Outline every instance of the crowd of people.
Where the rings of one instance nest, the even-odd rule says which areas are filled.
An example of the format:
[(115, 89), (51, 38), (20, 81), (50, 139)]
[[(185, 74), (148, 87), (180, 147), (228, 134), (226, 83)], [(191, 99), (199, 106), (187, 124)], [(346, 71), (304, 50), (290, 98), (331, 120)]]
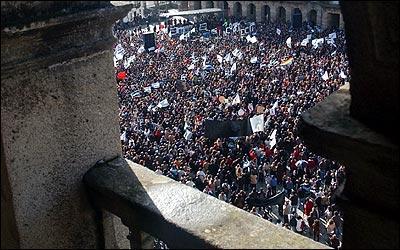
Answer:
[[(204, 38), (197, 30), (183, 39), (169, 37), (168, 31), (157, 30), (156, 35), (156, 50), (148, 53), (143, 50), (142, 30), (117, 28), (113, 31), (123, 52), (123, 58), (115, 61), (116, 73), (118, 84), (121, 136), (124, 157), (180, 182), (296, 232), (337, 248), (341, 245), (343, 214), (335, 203), (335, 195), (345, 180), (345, 167), (334, 161), (325, 159), (308, 150), (299, 137), (297, 129), (301, 113), (311, 108), (349, 80), (350, 75), (345, 48), (344, 31), (332, 29), (323, 30), (307, 25), (299, 29), (292, 29), (290, 24), (256, 23), (256, 42), (251, 42), (239, 32), (230, 34), (220, 34)], [(210, 139), (205, 137), (204, 120), (237, 120), (252, 117), (258, 114), (265, 114), (264, 131), (254, 133), (250, 136)], [(268, 198), (273, 196), (280, 190), (284, 190), (286, 197), (281, 214), (274, 216), (271, 207), (250, 207), (247, 201), (251, 198), (258, 197)], [(316, 47), (311, 44), (312, 39), (326, 37), (334, 31), (337, 35), (333, 43), (323, 43)], [(308, 35), (312, 36), (305, 47), (301, 43)], [(276, 144), (271, 145), (271, 134), (275, 131)], [(240, 97), (239, 101), (233, 102), (236, 96)], [(290, 36), (291, 44), (286, 43)]]

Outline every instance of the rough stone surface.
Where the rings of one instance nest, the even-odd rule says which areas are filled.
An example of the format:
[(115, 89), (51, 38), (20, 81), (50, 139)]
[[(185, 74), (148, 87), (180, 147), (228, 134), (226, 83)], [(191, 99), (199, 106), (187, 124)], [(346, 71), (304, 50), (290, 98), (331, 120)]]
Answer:
[[(238, 15), (235, 7), (238, 2), (241, 6), (242, 10), (242, 16), (246, 17), (250, 15), (249, 8), (250, 4), (254, 4), (255, 8), (255, 18), (257, 22), (265, 21), (265, 11), (264, 6), (268, 6), (270, 9), (270, 20), (274, 22), (278, 19), (278, 8), (283, 7), (286, 12), (286, 21), (290, 21), (292, 18), (292, 12), (294, 8), (299, 8), (302, 14), (302, 21), (309, 20), (309, 14), (311, 10), (315, 10), (317, 13), (317, 24), (323, 28), (329, 27), (329, 14), (340, 14), (340, 20), (339, 24), (340, 28), (344, 27), (343, 19), (339, 5), (335, 4), (324, 3), (323, 1), (226, 1), (228, 5), (227, 13), (232, 16)], [(202, 8), (206, 8), (212, 2), (214, 2), (214, 7), (218, 6), (222, 8), (222, 1), (182, 1), (181, 5), (186, 4), (190, 10)]]
[(344, 211), (344, 236), (343, 247), (348, 248), (372, 248), (370, 247), (399, 248), (399, 220), (395, 215), (399, 208), (399, 150), (398, 145), (393, 144), (387, 137), (372, 130), (362, 123), (351, 117), (349, 108), (351, 100), (349, 86), (345, 85), (335, 93), (328, 97), (322, 102), (302, 114), (299, 126), (299, 134), (309, 149), (318, 154), (340, 162), (346, 166), (347, 179), (343, 193), (338, 196), (338, 203)]
[(119, 216), (126, 225), (131, 225), (155, 236), (166, 242), (168, 246), (175, 248), (317, 248), (328, 248), (327, 246), (283, 228), (201, 192), (164, 176), (156, 174), (147, 168), (118, 157), (111, 161), (102, 164), (98, 164), (88, 171), (84, 178), (84, 182), (88, 188), (97, 205), (109, 210)]
[[(3, 9), (6, 4), (2, 2), (2, 20), (4, 11), (12, 19), (19, 15), (25, 28), (9, 29), (2, 27), (1, 36), (1, 127), (5, 158), (10, 184), (21, 248), (99, 248), (101, 233), (97, 225), (94, 211), (90, 205), (87, 194), (81, 181), (84, 173), (99, 160), (106, 160), (121, 154), (121, 147), (119, 137), (118, 102), (111, 48), (114, 41), (111, 34), (112, 23), (127, 13), (130, 7), (126, 6), (121, 9), (115, 7), (93, 10), (109, 3), (105, 3), (94, 6), (90, 2), (83, 9), (71, 4), (65, 15), (59, 16), (55, 13), (49, 20), (45, 20), (54, 8), (60, 10), (55, 2), (45, 2), (13, 3)], [(25, 18), (27, 13), (36, 13), (39, 21), (42, 17), (44, 22), (27, 24)], [(114, 227), (106, 230), (109, 234), (105, 237), (114, 237), (118, 228)], [(10, 13), (5, 9), (16, 7)], [(40, 7), (44, 8), (43, 13), (39, 13)]]
[(385, 135), (394, 143), (398, 144), (399, 136), (398, 128), (400, 124), (398, 119), (399, 109), (399, 7), (399, 1), (358, 1), (353, 3), (341, 1), (343, 12), (347, 17), (346, 22), (346, 39), (348, 46), (348, 56), (352, 74), (350, 85), (350, 90), (352, 97), (350, 108), (351, 115), (373, 129)]
[(346, 184), (347, 194), (351, 196), (355, 199), (361, 199), (376, 205), (376, 207), (383, 207), (393, 210), (398, 207), (399, 203), (398, 199), (399, 189), (398, 176), (399, 178), (399, 150), (398, 146), (392, 143), (384, 136), (372, 130), (360, 122), (350, 116), (349, 108), (351, 99), (348, 84), (311, 109), (301, 115), (301, 122), (299, 127), (301, 136), (309, 148), (314, 152), (328, 158), (337, 160), (349, 168), (345, 171), (350, 174), (349, 180)]
[(96, 247), (95, 242), (96, 234), (93, 219), (93, 212), (86, 200), (81, 182), (81, 178), (88, 168), (103, 158), (108, 159), (121, 153), (119, 135), (117, 101), (112, 68), (112, 51), (106, 51), (71, 64), (60, 65), (48, 70), (33, 72), (26, 71), (2, 82), (1, 89), (1, 128), (4, 134), (4, 144), (7, 164), (12, 187), (18, 228), (21, 236), (21, 248), (67, 248)]

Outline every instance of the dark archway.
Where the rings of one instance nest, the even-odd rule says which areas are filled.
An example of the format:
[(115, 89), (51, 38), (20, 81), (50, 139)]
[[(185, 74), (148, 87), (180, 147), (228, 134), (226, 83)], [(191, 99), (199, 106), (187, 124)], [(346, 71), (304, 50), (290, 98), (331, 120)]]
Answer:
[(278, 9), (277, 22), (286, 22), (286, 11), (284, 7), (280, 6)]
[(247, 16), (250, 21), (255, 21), (256, 19), (256, 7), (255, 5), (251, 3), (251, 4), (248, 5), (247, 10)]
[(268, 5), (264, 5), (262, 10), (262, 14), (261, 19), (263, 22), (269, 23), (270, 21), (270, 7)]
[(340, 14), (333, 13), (329, 13), (328, 16), (328, 28), (339, 28), (340, 22)]
[(241, 18), (242, 16), (242, 7), (241, 3), (237, 2), (234, 5), (234, 16), (237, 18)]
[(229, 12), (229, 5), (227, 1), (223, 1), (223, 5), (225, 17), (228, 17), (230, 13)]
[(302, 14), (300, 9), (299, 8), (295, 8), (294, 10), (293, 8), (292, 15), (292, 24), (293, 28), (297, 29), (302, 27)]
[(201, 2), (202, 1), (193, 1), (193, 6), (194, 10), (201, 9), (202, 9)]
[(311, 10), (309, 13), (308, 17), (308, 21), (312, 24), (311, 25), (315, 26), (317, 23), (317, 11), (315, 10)]

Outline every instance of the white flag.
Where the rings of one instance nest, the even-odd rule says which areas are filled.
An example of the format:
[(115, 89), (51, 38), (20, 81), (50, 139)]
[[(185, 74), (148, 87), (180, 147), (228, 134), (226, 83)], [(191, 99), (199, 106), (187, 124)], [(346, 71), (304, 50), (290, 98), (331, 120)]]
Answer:
[(291, 37), (289, 37), (286, 41), (287, 46), (290, 48), (292, 48), (291, 41)]
[(256, 43), (257, 41), (257, 39), (254, 35), (252, 38), (251, 36), (250, 42), (252, 43)]
[(312, 35), (310, 34), (308, 34), (307, 37), (308, 40), (311, 40)]
[(222, 56), (218, 55), (217, 54), (217, 59), (220, 64), (222, 64), (223, 60)]
[(184, 40), (185, 39), (185, 35), (183, 34), (181, 34), (179, 38), (179, 40)]
[(277, 129), (274, 129), (274, 130), (271, 134), (269, 138), (271, 140), (270, 143), (270, 148), (274, 147), (276, 144), (276, 137)]
[(124, 65), (125, 68), (128, 68), (133, 61), (134, 63), (135, 56), (134, 55), (130, 57), (125, 60)]
[(340, 76), (341, 78), (345, 79), (348, 77), (343, 73), (345, 72), (341, 71)]
[(169, 106), (168, 100), (166, 99), (165, 99), (160, 102), (159, 103), (157, 106), (157, 107), (162, 108)]
[(187, 130), (186, 130), (184, 134), (184, 138), (187, 140), (190, 140), (191, 139), (193, 134), (192, 133), (191, 131)]
[(336, 33), (337, 32), (334, 32), (329, 34), (329, 38), (333, 39), (337, 38)]
[(151, 86), (151, 87), (156, 88), (160, 88), (160, 83), (158, 82), (154, 82), (156, 83), (152, 83)]
[(262, 115), (257, 115), (250, 118), (250, 121), (253, 133), (256, 132), (263, 132), (264, 130), (264, 114), (260, 114)]
[(322, 75), (322, 79), (325, 80), (325, 81), (329, 79), (329, 77), (327, 71), (324, 71), (326, 72)]
[(281, 30), (277, 28), (276, 31), (276, 32), (279, 36), (281, 34)]
[(120, 140), (126, 142), (127, 140), (126, 131), (125, 131), (121, 134), (120, 139)]
[(194, 67), (194, 64), (191, 64), (188, 68), (188, 70), (190, 70), (194, 69), (195, 65)]
[(121, 60), (122, 59), (125, 52), (125, 51), (121, 44), (119, 44), (115, 47), (114, 56), (115, 56), (117, 60)]
[(190, 31), (190, 33), (194, 33), (195, 32), (195, 28), (192, 28)]
[(239, 104), (240, 103), (240, 99), (239, 94), (236, 94), (236, 95), (232, 102), (232, 105)]
[(224, 59), (226, 62), (230, 62), (231, 60), (231, 56), (229, 52), (224, 58)]
[(273, 105), (271, 109), (270, 110), (270, 115), (275, 115), (276, 113), (276, 111), (275, 111), (278, 106), (278, 99)]
[(231, 70), (231, 74), (233, 71), (236, 71), (236, 64), (235, 62), (232, 66), (230, 72)]
[(140, 54), (144, 52), (145, 50), (143, 44), (137, 51), (138, 54)]
[(307, 45), (309, 41), (309, 39), (307, 38), (305, 39), (303, 39), (301, 43), (301, 46), (307, 46)]
[(321, 39), (316, 39), (312, 40), (312, 44), (314, 49), (318, 48), (321, 44), (321, 47), (324, 41), (324, 38), (319, 38)]
[(250, 34), (249, 36), (248, 34), (246, 37), (247, 42), (250, 42), (251, 38)]
[(257, 63), (257, 57), (252, 57), (250, 60), (250, 61), (252, 64)]
[(144, 92), (151, 93), (151, 87), (144, 87)]

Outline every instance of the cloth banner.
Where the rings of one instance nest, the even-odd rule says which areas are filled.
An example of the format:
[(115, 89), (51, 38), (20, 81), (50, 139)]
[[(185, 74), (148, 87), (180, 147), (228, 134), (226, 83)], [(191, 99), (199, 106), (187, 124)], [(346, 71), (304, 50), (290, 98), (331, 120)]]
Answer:
[(207, 31), (208, 30), (207, 27), (207, 23), (203, 23), (199, 25), (199, 31)]
[(280, 66), (284, 66), (288, 65), (288, 66), (292, 64), (293, 62), (293, 57), (290, 57), (290, 58), (284, 61), (280, 64)]
[(257, 63), (257, 57), (252, 57), (250, 60), (250, 61), (252, 64)]
[(151, 87), (144, 87), (144, 92), (151, 93)]
[(240, 98), (239, 94), (236, 94), (236, 95), (232, 102), (232, 105), (239, 104), (240, 104), (241, 100), (240, 102)]
[(276, 32), (279, 36), (281, 34), (281, 30), (277, 28), (276, 31)]
[(223, 60), (222, 56), (218, 55), (217, 54), (217, 59), (220, 64), (222, 64)]
[(292, 48), (291, 41), (291, 37), (289, 37), (288, 39), (287, 37), (286, 43), (289, 48)]
[(327, 80), (329, 79), (328, 73), (326, 70), (325, 72), (322, 76), (322, 79), (326, 81)]
[(169, 106), (168, 100), (166, 99), (165, 99), (160, 102), (159, 103), (157, 106), (157, 107), (162, 108)]
[(307, 38), (305, 39), (303, 39), (301, 43), (301, 46), (307, 46), (308, 42), (309, 44), (309, 39)]
[(154, 82), (156, 83), (152, 83), (151, 86), (151, 87), (156, 88), (160, 88), (160, 83), (158, 82)]
[(231, 72), (236, 71), (236, 63), (234, 63), (231, 68), (230, 72), (233, 73)]
[(345, 79), (348, 77), (343, 73), (345, 72), (341, 71), (340, 76), (341, 78)]
[(190, 140), (191, 139), (193, 134), (192, 133), (191, 131), (187, 130), (186, 130), (184, 134), (184, 138), (187, 140)]
[(312, 40), (312, 45), (314, 49), (318, 48), (321, 44), (321, 47), (324, 41), (324, 38), (319, 38), (321, 39), (316, 39)]
[(221, 138), (236, 137), (243, 136), (247, 136), (252, 134), (252, 131), (249, 119), (245, 119), (247, 120), (233, 120), (227, 121), (209, 120), (205, 120), (205, 137), (212, 139)]
[(264, 114), (260, 114), (262, 115), (257, 115), (250, 118), (250, 122), (253, 134), (255, 132), (263, 132), (264, 130)]
[(270, 110), (270, 115), (275, 115), (276, 113), (276, 111), (275, 111), (278, 106), (278, 99), (273, 105), (271, 109)]

